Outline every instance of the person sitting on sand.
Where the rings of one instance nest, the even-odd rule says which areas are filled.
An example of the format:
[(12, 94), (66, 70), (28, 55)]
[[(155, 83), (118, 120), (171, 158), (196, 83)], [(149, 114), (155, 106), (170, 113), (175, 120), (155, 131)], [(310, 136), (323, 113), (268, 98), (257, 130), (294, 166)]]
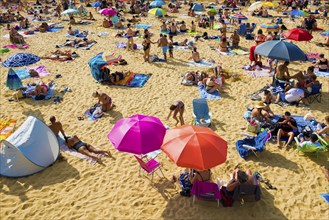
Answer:
[(327, 60), (324, 56), (324, 54), (320, 54), (319, 57), (319, 58), (316, 62), (315, 66), (319, 68), (319, 71), (323, 72), (327, 72), (329, 69), (329, 63), (328, 58)]
[(121, 19), (119, 19), (117, 23), (115, 25), (116, 28), (119, 29), (125, 28), (124, 27), (123, 23)]
[(191, 59), (193, 59), (194, 62), (199, 63), (203, 60), (201, 59), (200, 56), (199, 52), (197, 52), (197, 48), (195, 46), (192, 51), (192, 57), (188, 58)]
[[(173, 112), (173, 117), (176, 121), (176, 127), (180, 121), (181, 126), (182, 125), (186, 124), (184, 122), (183, 114), (185, 109), (184, 107), (184, 103), (182, 101), (178, 100), (177, 100), (170, 106), (169, 110), (170, 109), (169, 115), (168, 115), (167, 119), (168, 121), (170, 117)], [(179, 118), (178, 120), (177, 115), (179, 112)]]
[(39, 31), (43, 33), (49, 31), (51, 27), (46, 23), (48, 22), (42, 22), (42, 23), (39, 27)]
[(219, 45), (219, 50), (222, 52), (228, 52), (228, 47), (227, 49), (228, 43), (225, 37), (223, 38), (222, 39)]
[(183, 20), (180, 26), (180, 32), (183, 33), (187, 32), (187, 30), (188, 30), (185, 22)]
[(73, 15), (71, 15), (69, 20), (69, 24), (72, 25), (77, 24), (75, 20)]
[(89, 12), (89, 15), (87, 19), (90, 20), (95, 21), (96, 20), (93, 15), (92, 12)]
[(83, 154), (92, 158), (98, 162), (101, 163), (101, 160), (99, 156), (96, 156), (92, 153), (99, 154), (104, 154), (107, 156), (111, 155), (109, 153), (109, 152), (102, 150), (100, 150), (91, 145), (81, 141), (75, 134), (74, 136), (67, 139), (66, 141), (68, 148), (72, 148), (79, 152), (79, 153)]
[(319, 131), (318, 129), (315, 133), (322, 136), (326, 141), (329, 141), (329, 116), (328, 114), (325, 118), (325, 122), (324, 126), (320, 126)]
[(66, 32), (70, 35), (75, 35), (75, 33), (72, 29), (72, 28), (71, 24), (68, 29), (68, 32)]
[(210, 169), (204, 170), (202, 170), (190, 169), (189, 177), (191, 184), (193, 184), (197, 181), (204, 182), (211, 182), (211, 171)]
[(16, 44), (25, 44), (25, 42), (23, 36), (17, 32), (17, 31), (13, 26), (10, 30), (10, 33), (9, 34), (11, 43)]
[(232, 174), (233, 179), (229, 181), (226, 187), (226, 190), (230, 192), (233, 192), (238, 185), (243, 184), (257, 185), (257, 183), (256, 179), (252, 173), (253, 172), (249, 169), (248, 168), (245, 172), (239, 169), (240, 168), (235, 168)]
[(102, 26), (105, 28), (109, 28), (110, 26), (109, 22), (107, 18), (104, 18), (103, 23), (102, 21)]
[(161, 32), (167, 32), (168, 30), (166, 23), (167, 22), (162, 22), (162, 25), (160, 27)]
[(114, 103), (113, 105), (112, 100), (107, 94), (103, 93), (100, 93), (96, 91), (91, 95), (95, 98), (98, 98), (98, 106), (100, 103), (102, 107), (102, 111), (104, 112), (112, 110), (114, 107)]
[(275, 74), (275, 78), (278, 80), (286, 81), (290, 79), (289, 70), (288, 71), (288, 66), (290, 62), (289, 61), (285, 61), (283, 64), (279, 65)]
[(177, 35), (177, 27), (175, 23), (173, 22), (172, 22), (169, 28), (169, 35)]
[(267, 115), (271, 118), (274, 117), (274, 114), (270, 108), (270, 104), (274, 102), (275, 101), (275, 97), (269, 90), (265, 90), (264, 92), (264, 96), (262, 98), (262, 102), (267, 106), (263, 109), (269, 114)]
[(280, 91), (277, 95), (275, 103), (277, 103), (280, 101), (286, 102), (288, 103), (292, 103), (302, 101), (305, 105), (306, 101), (305, 98), (304, 100), (305, 94), (304, 90), (299, 82), (297, 82), (295, 86), (296, 87), (294, 87), (290, 89), (286, 92)]
[(230, 37), (231, 42), (232, 40), (232, 49), (238, 49), (239, 47), (240, 37), (235, 29), (233, 33)]
[(318, 142), (318, 136), (316, 134), (312, 134), (309, 136), (309, 140), (306, 140), (306, 138), (303, 134), (299, 134), (301, 135), (298, 135), (298, 138), (300, 142), (300, 147), (302, 147), (306, 145), (311, 146), (320, 147), (322, 143)]
[(55, 116), (51, 116), (49, 120), (50, 120), (51, 124), (48, 126), (53, 132), (57, 138), (59, 137), (59, 133), (61, 133), (66, 141), (68, 138), (65, 134), (64, 129), (63, 131), (63, 127), (61, 123), (62, 122), (57, 121)]
[(287, 137), (289, 138), (284, 147), (285, 147), (289, 146), (297, 132), (298, 132), (297, 123), (295, 119), (291, 117), (291, 113), (289, 112), (284, 112), (286, 113), (282, 116), (280, 118), (277, 123), (279, 127), (277, 134), (277, 146), (280, 147), (281, 147), (280, 141), (281, 137), (282, 136)]
[(194, 21), (192, 21), (191, 24), (191, 32), (196, 32), (196, 24), (195, 26)]
[(251, 112), (251, 116), (255, 119), (260, 122), (270, 122), (270, 117), (267, 111), (265, 110), (266, 106), (263, 102), (264, 101), (259, 101), (261, 102), (257, 103)]

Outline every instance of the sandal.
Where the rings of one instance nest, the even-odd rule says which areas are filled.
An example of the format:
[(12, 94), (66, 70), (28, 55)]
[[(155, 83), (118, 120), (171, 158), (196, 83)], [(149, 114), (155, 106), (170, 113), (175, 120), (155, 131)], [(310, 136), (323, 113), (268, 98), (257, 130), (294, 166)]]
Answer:
[(82, 120), (84, 120), (84, 117), (79, 116), (79, 117), (76, 118), (81, 121)]
[(277, 190), (277, 188), (272, 186), (267, 178), (266, 180), (265, 178), (264, 182), (267, 187), (265, 188), (272, 190)]

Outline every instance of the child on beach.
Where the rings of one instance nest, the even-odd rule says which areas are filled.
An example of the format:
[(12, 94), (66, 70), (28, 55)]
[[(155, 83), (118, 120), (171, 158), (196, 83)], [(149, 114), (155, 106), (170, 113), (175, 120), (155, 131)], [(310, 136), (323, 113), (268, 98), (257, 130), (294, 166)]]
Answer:
[[(184, 110), (184, 103), (182, 102), (183, 101), (177, 100), (170, 106), (169, 110), (170, 109), (169, 115), (168, 115), (167, 119), (168, 121), (170, 117), (173, 112), (173, 117), (176, 121), (176, 127), (180, 121), (181, 125), (185, 125), (183, 116)], [(177, 115), (179, 112), (179, 118), (178, 120)]]

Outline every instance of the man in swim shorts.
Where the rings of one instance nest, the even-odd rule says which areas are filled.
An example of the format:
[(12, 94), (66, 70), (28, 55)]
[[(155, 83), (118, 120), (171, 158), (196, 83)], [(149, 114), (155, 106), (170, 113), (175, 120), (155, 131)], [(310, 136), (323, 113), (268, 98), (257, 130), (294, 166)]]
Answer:
[(167, 56), (166, 54), (168, 50), (168, 44), (167, 35), (162, 35), (160, 39), (159, 46), (161, 46), (165, 61), (166, 59), (167, 61)]

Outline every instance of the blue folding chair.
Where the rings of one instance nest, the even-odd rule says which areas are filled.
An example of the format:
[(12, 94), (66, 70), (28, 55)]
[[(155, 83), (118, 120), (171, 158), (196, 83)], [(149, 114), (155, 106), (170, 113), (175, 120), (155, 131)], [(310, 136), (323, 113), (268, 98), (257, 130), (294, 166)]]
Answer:
[(206, 99), (194, 99), (192, 103), (193, 103), (193, 119), (194, 117), (193, 125), (200, 126), (209, 127), (211, 124), (211, 116), (212, 116), (208, 106), (207, 101)]

